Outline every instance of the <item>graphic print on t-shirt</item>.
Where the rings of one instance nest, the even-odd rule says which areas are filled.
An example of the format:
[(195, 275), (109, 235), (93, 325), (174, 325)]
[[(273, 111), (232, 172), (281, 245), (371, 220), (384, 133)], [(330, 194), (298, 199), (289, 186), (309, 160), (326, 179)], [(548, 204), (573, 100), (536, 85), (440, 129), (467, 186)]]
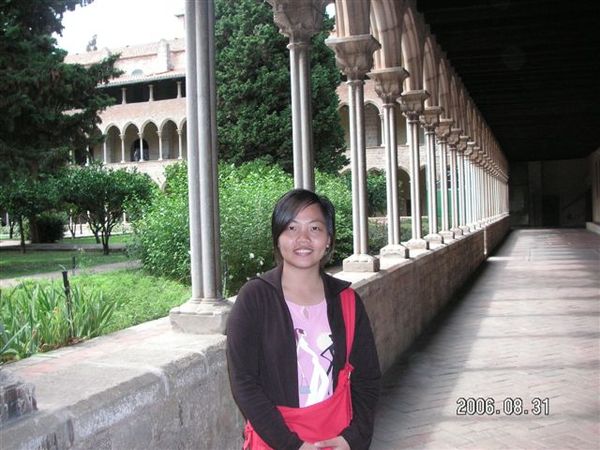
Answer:
[(332, 392), (333, 344), (331, 336), (331, 332), (327, 318), (325, 300), (318, 305), (304, 306), (287, 302), (291, 313), (296, 341), (296, 347), (298, 366), (299, 403), (301, 407), (311, 405), (322, 401), (331, 396)]

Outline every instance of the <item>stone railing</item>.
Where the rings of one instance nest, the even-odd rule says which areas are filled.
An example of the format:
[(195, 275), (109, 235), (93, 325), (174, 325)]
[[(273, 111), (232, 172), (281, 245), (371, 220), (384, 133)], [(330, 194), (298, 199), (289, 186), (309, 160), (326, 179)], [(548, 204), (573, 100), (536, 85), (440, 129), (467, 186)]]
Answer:
[[(6, 366), (3, 370), (35, 386), (38, 410), (20, 418), (8, 420), (0, 430), (0, 447), (4, 450), (29, 449), (200, 449), (237, 449), (241, 448), (242, 418), (234, 403), (229, 389), (225, 352), (225, 337), (218, 335), (202, 336), (179, 333), (172, 330), (167, 319), (159, 319), (78, 345), (43, 354)], [(363, 275), (353, 285), (364, 301), (373, 326), (382, 369), (386, 371), (411, 344), (506, 235), (509, 229), (508, 216), (504, 216), (469, 234), (376, 273)], [(335, 276), (349, 277), (342, 272)]]

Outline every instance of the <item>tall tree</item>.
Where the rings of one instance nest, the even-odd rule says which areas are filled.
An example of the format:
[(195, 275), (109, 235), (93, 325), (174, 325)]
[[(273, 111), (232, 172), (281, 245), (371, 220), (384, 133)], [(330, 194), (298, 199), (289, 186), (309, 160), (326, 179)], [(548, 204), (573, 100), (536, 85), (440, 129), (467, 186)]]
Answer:
[[(289, 171), (292, 167), (292, 139), (290, 83), (288, 38), (280, 34), (273, 21), (272, 8), (265, 1), (249, 0), (216, 0), (216, 23), (215, 27), (218, 137), (220, 158), (237, 164), (259, 158), (278, 162)], [(344, 139), (337, 111), (338, 100), (335, 90), (341, 79), (332, 51), (324, 45), (324, 40), (333, 26), (333, 20), (325, 18), (324, 30), (313, 38), (311, 56), (313, 130), (316, 166), (327, 171), (334, 171), (342, 167), (346, 160), (343, 155)]]
[(53, 33), (60, 33), (63, 28), (61, 22), (64, 12), (86, 4), (91, 0), (2, 0), (0, 14), (0, 184), (18, 176), (35, 179), (54, 172), (68, 161), (70, 152), (81, 152), (100, 137), (96, 127), (99, 120), (98, 113), (112, 102), (110, 97), (96, 87), (119, 73), (113, 68), (117, 54), (89, 67), (63, 63), (67, 52), (58, 48)]

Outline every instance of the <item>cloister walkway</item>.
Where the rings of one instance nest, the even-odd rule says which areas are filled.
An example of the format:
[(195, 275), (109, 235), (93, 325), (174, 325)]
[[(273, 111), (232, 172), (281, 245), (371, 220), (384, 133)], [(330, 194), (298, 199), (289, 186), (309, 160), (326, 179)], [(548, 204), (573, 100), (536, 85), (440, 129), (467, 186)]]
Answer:
[[(403, 361), (395, 365), (385, 376), (383, 392), (376, 419), (376, 429), (372, 450), (469, 448), (478, 449), (599, 449), (600, 443), (600, 236), (584, 230), (564, 229), (514, 230), (495, 254), (488, 259), (471, 283), (467, 286)], [(471, 415), (471, 408), (486, 405), (480, 398), (493, 400), (492, 415)], [(534, 397), (549, 405), (549, 414), (534, 415)], [(467, 415), (457, 415), (458, 401), (464, 397)], [(523, 401), (523, 413), (508, 415), (512, 407), (517, 410), (519, 399)]]

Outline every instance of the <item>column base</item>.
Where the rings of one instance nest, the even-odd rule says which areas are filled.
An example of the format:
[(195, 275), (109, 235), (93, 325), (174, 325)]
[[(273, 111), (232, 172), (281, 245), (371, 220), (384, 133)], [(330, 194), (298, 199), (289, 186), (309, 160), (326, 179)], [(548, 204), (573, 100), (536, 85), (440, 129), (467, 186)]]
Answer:
[(436, 244), (444, 244), (444, 240), (443, 236), (439, 233), (431, 233), (424, 236), (425, 240), (431, 243)]
[(380, 249), (380, 255), (383, 259), (385, 257), (389, 258), (393, 257), (400, 258), (409, 258), (409, 249), (401, 244), (389, 244)]
[(477, 230), (481, 228), (479, 225), (480, 224), (474, 223), (470, 223), (472, 224), (468, 224), (468, 226), (472, 231)]
[(373, 256), (366, 254), (354, 254), (343, 260), (343, 270), (346, 272), (379, 272), (380, 263), (379, 259)]
[(463, 235), (463, 231), (462, 229), (457, 227), (454, 227), (449, 230), (454, 233), (455, 237), (461, 236)]
[(0, 371), (0, 425), (17, 418), (37, 410), (37, 404), (35, 396), (35, 388), (33, 384), (25, 382), (12, 373), (5, 371)]
[(445, 242), (446, 241), (455, 239), (455, 233), (449, 230), (443, 230), (438, 233), (444, 238)]
[(185, 333), (196, 334), (226, 334), (226, 324), (231, 305), (224, 300), (209, 302), (190, 300), (180, 306), (171, 309), (169, 316), (171, 324), (174, 329)]
[(463, 231), (463, 235), (471, 233), (471, 228), (470, 230), (469, 226), (464, 225), (460, 225), (459, 228)]
[(424, 239), (410, 239), (410, 240), (404, 243), (404, 245), (408, 248), (412, 250), (429, 250), (430, 246), (428, 241)]

